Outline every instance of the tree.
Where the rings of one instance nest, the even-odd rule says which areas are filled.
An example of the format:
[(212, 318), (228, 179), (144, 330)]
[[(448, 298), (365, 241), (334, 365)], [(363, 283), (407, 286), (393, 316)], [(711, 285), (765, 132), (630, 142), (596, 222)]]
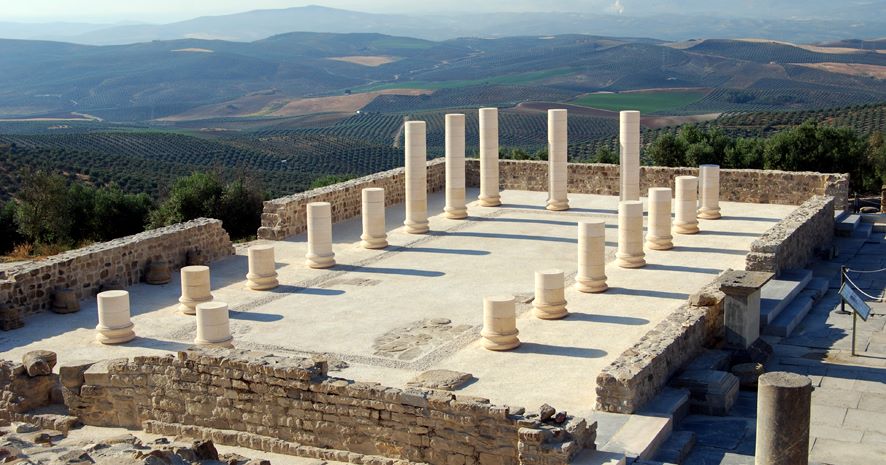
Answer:
[(16, 211), (16, 221), (18, 225), (18, 230), (25, 238), (34, 243), (57, 244), (67, 244), (72, 241), (68, 234), (74, 219), (70, 217), (69, 212), (68, 191), (65, 178), (57, 174), (48, 174), (41, 171), (23, 173), (22, 189), (18, 193), (19, 205)]
[(97, 190), (94, 197), (93, 218), (96, 224), (94, 235), (96, 240), (105, 241), (138, 233), (143, 231), (148, 221), (150, 212), (153, 206), (153, 202), (147, 194), (125, 194), (116, 184), (108, 187)]
[(16, 220), (17, 204), (13, 201), (9, 201), (0, 205), (0, 254), (5, 254), (9, 252), (24, 239), (18, 232), (18, 225)]
[(619, 164), (619, 157), (612, 149), (607, 146), (599, 147), (593, 157), (593, 163)]
[(646, 149), (646, 153), (653, 165), (660, 166), (669, 166), (673, 167), (685, 165), (685, 148), (682, 141), (677, 138), (673, 133), (663, 133), (652, 142)]
[(739, 138), (733, 144), (726, 148), (724, 158), (724, 167), (742, 169), (762, 169), (764, 165), (764, 154), (766, 145), (765, 140), (758, 138)]
[(153, 228), (187, 221), (202, 217), (215, 217), (217, 213), (220, 199), (223, 192), (223, 187), (217, 175), (208, 173), (198, 172), (186, 177), (178, 179), (172, 187), (169, 197), (155, 210), (150, 214), (150, 223)]
[(219, 203), (218, 219), (222, 220), (224, 227), (233, 238), (242, 238), (254, 235), (261, 224), (261, 218), (265, 197), (258, 188), (241, 178), (226, 185)]

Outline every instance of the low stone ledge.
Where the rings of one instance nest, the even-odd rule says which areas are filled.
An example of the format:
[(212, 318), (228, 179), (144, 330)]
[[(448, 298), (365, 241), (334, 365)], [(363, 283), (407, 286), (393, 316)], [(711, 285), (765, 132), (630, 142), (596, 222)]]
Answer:
[(750, 271), (761, 271), (779, 274), (784, 270), (804, 267), (815, 258), (816, 250), (832, 242), (834, 235), (835, 198), (831, 196), (814, 196), (802, 204), (792, 213), (772, 227), (751, 244), (750, 251), (747, 256), (745, 270)]

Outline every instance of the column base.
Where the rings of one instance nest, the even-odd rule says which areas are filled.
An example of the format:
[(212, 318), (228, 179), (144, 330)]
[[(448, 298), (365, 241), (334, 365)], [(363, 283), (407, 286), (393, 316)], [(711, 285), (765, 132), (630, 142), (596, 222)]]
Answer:
[(564, 301), (556, 305), (533, 305), (533, 315), (537, 318), (547, 320), (553, 320), (565, 318), (569, 314), (566, 308), (567, 301)]
[(482, 340), (481, 342), (483, 347), (488, 350), (497, 351), (501, 351), (510, 350), (519, 347), (521, 343), (517, 336), (520, 331), (515, 331), (511, 334), (488, 333), (484, 331), (481, 331)]
[(616, 265), (622, 268), (640, 268), (646, 265), (645, 255), (633, 256), (616, 256)]
[(501, 199), (498, 195), (496, 196), (482, 196), (478, 197), (479, 202), (480, 206), (485, 207), (496, 207), (501, 206)]
[(697, 212), (697, 217), (703, 219), (712, 220), (721, 219), (720, 209), (718, 208), (716, 209), (699, 209)]
[(267, 290), (272, 289), (278, 286), (279, 282), (277, 278), (277, 272), (269, 276), (261, 276), (250, 274), (246, 274), (247, 282), (246, 287), (252, 290)]
[(360, 245), (364, 248), (369, 249), (383, 249), (389, 245), (387, 239), (386, 241), (386, 236), (376, 237), (362, 236)]
[(674, 248), (673, 242), (671, 236), (665, 237), (657, 237), (647, 236), (646, 247), (653, 250), (668, 250)]
[(315, 269), (324, 269), (333, 267), (336, 263), (334, 258), (334, 254), (331, 254), (323, 256), (311, 254), (307, 254), (305, 263), (309, 267)]
[(445, 217), (449, 219), (465, 219), (468, 215), (466, 207), (458, 208), (446, 207), (444, 208)]
[(548, 200), (547, 204), (546, 209), (552, 211), (564, 211), (570, 208), (568, 200), (559, 200), (561, 201)]
[(689, 235), (690, 234), (696, 234), (700, 231), (697, 223), (690, 223), (688, 224), (674, 224), (672, 229), (673, 233)]
[(574, 286), (578, 291), (585, 293), (601, 293), (607, 290), (608, 286), (606, 280), (608, 278), (604, 277), (597, 279), (576, 277), (576, 282)]
[(211, 296), (208, 298), (199, 300), (182, 297), (179, 300), (180, 304), (178, 308), (183, 314), (192, 315), (196, 315), (196, 306), (201, 303), (213, 301), (215, 297)]
[(120, 328), (109, 328), (98, 325), (96, 328), (97, 333), (96, 336), (96, 340), (103, 344), (110, 345), (119, 344), (131, 341), (135, 338), (135, 334), (133, 330), (134, 324), (130, 323), (128, 326)]
[(429, 225), (428, 221), (423, 223), (412, 223), (410, 224), (404, 223), (406, 232), (410, 234), (425, 234), (429, 232)]
[(195, 345), (225, 348), (229, 348), (230, 349), (234, 347), (231, 341), (233, 340), (233, 336), (229, 336), (228, 338), (222, 340), (216, 341), (212, 341), (195, 338), (194, 343)]

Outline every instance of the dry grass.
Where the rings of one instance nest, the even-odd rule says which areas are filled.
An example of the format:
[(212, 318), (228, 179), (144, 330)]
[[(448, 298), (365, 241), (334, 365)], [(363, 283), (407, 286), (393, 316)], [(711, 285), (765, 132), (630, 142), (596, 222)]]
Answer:
[(344, 56), (342, 57), (336, 57), (326, 58), (330, 60), (345, 62), (370, 67), (376, 67), (397, 61), (401, 58), (397, 57), (391, 56)]
[(11, 261), (18, 261), (27, 260), (31, 259), (34, 249), (33, 245), (29, 243), (23, 243), (15, 246), (12, 250), (7, 257)]
[(416, 95), (429, 94), (434, 91), (421, 89), (388, 89), (380, 91), (338, 96), (298, 99), (291, 100), (281, 108), (268, 114), (268, 116), (296, 116), (332, 112), (348, 112), (352, 113), (364, 107), (379, 95), (385, 94), (402, 95)]
[(799, 63), (795, 65), (836, 73), (855, 76), (872, 77), (878, 79), (886, 79), (886, 66), (864, 64), (844, 63), (834, 63), (827, 62), (823, 63)]

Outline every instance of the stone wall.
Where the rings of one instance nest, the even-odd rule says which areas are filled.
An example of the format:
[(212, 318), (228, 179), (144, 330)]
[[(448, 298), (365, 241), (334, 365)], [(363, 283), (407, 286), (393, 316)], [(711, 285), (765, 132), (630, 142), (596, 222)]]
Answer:
[(0, 274), (0, 306), (3, 310), (3, 321), (11, 321), (10, 314), (16, 316), (43, 311), (51, 307), (52, 292), (55, 287), (73, 288), (79, 300), (90, 297), (109, 284), (127, 286), (140, 282), (150, 260), (165, 259), (174, 267), (184, 266), (189, 251), (200, 250), (203, 260), (209, 261), (235, 253), (231, 241), (220, 220), (202, 218), (192, 221), (156, 229), (71, 251), (11, 268)]
[(786, 269), (803, 268), (814, 259), (817, 251), (831, 243), (834, 236), (835, 221), (834, 217), (835, 201), (832, 196), (814, 196), (781, 221), (776, 224), (751, 244), (750, 251), (746, 259), (746, 271), (765, 271), (777, 274)]
[[(260, 239), (279, 240), (305, 231), (307, 226), (306, 213), (306, 204), (313, 202), (330, 202), (332, 209), (332, 221), (337, 222), (360, 215), (362, 206), (362, 189), (372, 187), (385, 188), (385, 205), (392, 205), (405, 202), (405, 171), (403, 167), (383, 172), (265, 202), (262, 217), (262, 224), (257, 233)], [(428, 192), (441, 191), (445, 186), (445, 159), (439, 158), (428, 162)]]
[[(836, 205), (837, 209), (845, 209), (848, 204), (848, 174), (826, 174), (811, 172), (790, 172), (778, 171), (722, 169), (720, 200), (737, 202), (800, 205), (813, 195), (829, 195), (837, 198)], [(611, 164), (569, 163), (569, 192), (605, 195), (617, 195), (619, 191), (619, 166)], [(547, 161), (525, 161), (501, 160), (499, 165), (501, 189), (544, 191), (548, 190)], [(645, 194), (649, 187), (674, 187), (674, 177), (681, 175), (698, 175), (698, 168), (681, 168), (642, 166), (640, 170), (641, 193)], [(467, 186), (479, 187), (479, 159), (468, 159), (466, 168)]]
[(683, 305), (648, 332), (635, 344), (604, 369), (597, 377), (597, 410), (629, 414), (635, 412), (658, 393), (675, 373), (697, 356), (704, 347), (709, 346), (722, 337), (723, 329), (723, 302), (725, 295), (719, 291), (718, 279), (690, 297), (689, 302)]
[(63, 394), (70, 411), (88, 425), (139, 428), (166, 435), (183, 435), (279, 453), (365, 464), (369, 463), (422, 462), (434, 465), (563, 465), (585, 447), (593, 447), (597, 426), (579, 418), (568, 417), (558, 426), (535, 415), (523, 415), (523, 410), (489, 404), (488, 400), (442, 391), (399, 389), (327, 376), (326, 362), (223, 349), (194, 349), (174, 355), (150, 356), (104, 361), (88, 366), (62, 367)]

